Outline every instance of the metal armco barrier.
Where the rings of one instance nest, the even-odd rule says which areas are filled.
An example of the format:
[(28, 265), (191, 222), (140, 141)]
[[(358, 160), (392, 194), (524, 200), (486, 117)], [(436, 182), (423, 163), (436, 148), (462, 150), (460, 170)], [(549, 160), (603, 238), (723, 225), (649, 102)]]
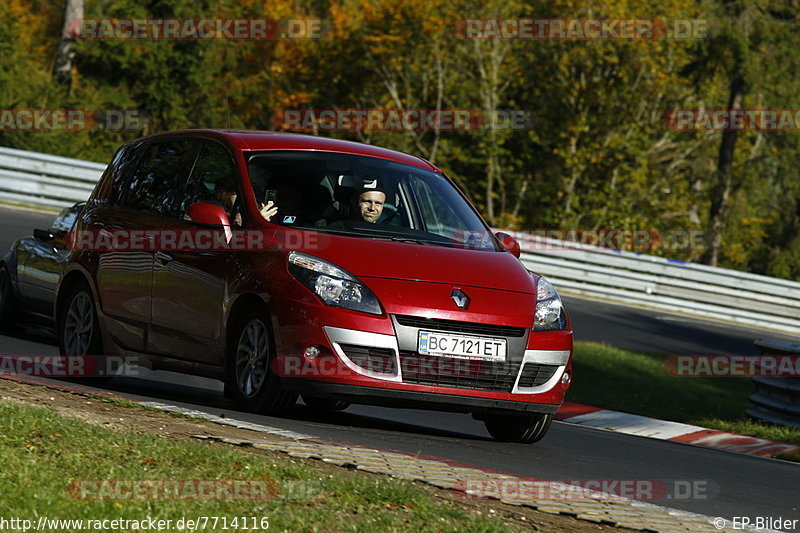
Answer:
[[(769, 328), (797, 334), (800, 330), (800, 283), (776, 278), (662, 258), (638, 253), (624, 252), (519, 233), (509, 232), (517, 238), (523, 251), (521, 258), (526, 267), (548, 277), (561, 293), (591, 297), (711, 318), (723, 319), (758, 328)], [(104, 164), (7, 148), (0, 148), (0, 201), (46, 207), (61, 208), (86, 199), (106, 167)]]
[(8, 148), (0, 147), (0, 200), (7, 202), (41, 207), (62, 208), (87, 199), (106, 167), (104, 164)]
[(590, 297), (710, 318), (727, 320), (756, 328), (767, 328), (799, 334), (800, 330), (800, 283), (782, 279), (673, 260), (637, 253), (614, 250), (520, 233), (509, 232), (519, 241), (522, 249), (521, 259), (528, 268), (548, 278), (561, 293)]
[[(755, 390), (748, 398), (753, 405), (746, 413), (751, 417), (771, 423), (789, 426), (800, 427), (800, 377), (752, 377), (752, 381), (755, 386)], [(764, 355), (795, 355), (800, 356), (800, 344), (793, 344), (785, 342), (765, 339), (759, 339), (754, 342)]]

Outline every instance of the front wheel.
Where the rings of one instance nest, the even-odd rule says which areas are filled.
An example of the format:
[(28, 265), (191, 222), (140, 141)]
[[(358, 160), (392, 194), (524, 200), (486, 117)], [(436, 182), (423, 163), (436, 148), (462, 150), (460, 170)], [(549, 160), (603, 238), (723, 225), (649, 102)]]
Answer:
[(542, 439), (549, 429), (553, 418), (553, 414), (545, 414), (538, 413), (524, 416), (504, 415), (494, 415), (484, 421), (485, 426), (487, 430), (494, 439), (503, 442), (511, 442), (524, 443), (528, 444), (537, 442)]
[(59, 313), (57, 328), (60, 352), (61, 355), (102, 355), (102, 350), (99, 326), (93, 297), (89, 288), (84, 285), (80, 284), (68, 288)]
[(282, 389), (279, 377), (272, 372), (270, 365), (274, 357), (273, 350), (274, 345), (266, 308), (255, 304), (249, 306), (240, 314), (232, 329), (227, 352), (227, 387), (237, 407), (243, 411), (276, 414), (281, 414), (293, 406), (297, 398), (297, 394)]

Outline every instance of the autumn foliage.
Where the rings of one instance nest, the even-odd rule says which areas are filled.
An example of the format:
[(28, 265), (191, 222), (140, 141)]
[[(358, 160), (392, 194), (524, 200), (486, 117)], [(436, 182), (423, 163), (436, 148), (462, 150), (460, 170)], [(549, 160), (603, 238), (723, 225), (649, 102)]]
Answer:
[[(739, 2), (671, 0), (663, 2), (566, 0), (524, 1), (332, 0), (207, 0), (189, 3), (176, 0), (85, 0), (85, 18), (225, 18), (322, 19), (325, 31), (319, 39), (237, 40), (80, 40), (75, 43), (76, 63), (68, 87), (53, 83), (52, 68), (65, 6), (33, 0), (6, 0), (0, 6), (0, 97), (1, 109), (141, 109), (150, 117), (145, 127), (135, 131), (28, 132), (0, 131), (0, 144), (106, 162), (119, 144), (145, 134), (182, 128), (277, 129), (284, 110), (469, 110), (490, 118), (505, 110), (521, 110), (536, 118), (523, 129), (505, 129), (380, 131), (364, 129), (307, 131), (413, 152), (436, 163), (460, 185), (492, 224), (513, 229), (597, 229), (716, 232), (720, 235), (719, 265), (800, 280), (800, 131), (739, 131), (726, 165), (722, 130), (675, 130), (665, 118), (674, 109), (726, 109), (736, 90), (743, 109), (800, 109), (796, 65), (798, 8), (787, 2), (743, 0)], [(465, 19), (627, 19), (659, 21), (656, 39), (470, 39), (465, 37)], [(668, 38), (675, 21), (706, 21), (707, 38)], [(693, 261), (706, 257), (705, 249), (657, 250), (660, 254)]]

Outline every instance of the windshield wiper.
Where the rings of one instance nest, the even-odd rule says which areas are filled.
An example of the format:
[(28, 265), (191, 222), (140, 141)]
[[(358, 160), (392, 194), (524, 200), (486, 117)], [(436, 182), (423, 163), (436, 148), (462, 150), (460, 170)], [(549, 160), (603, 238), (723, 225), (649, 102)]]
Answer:
[[(409, 237), (392, 236), (388, 238), (392, 241), (419, 244), (427, 244), (425, 245), (434, 244), (438, 244), (436, 241), (426, 240)], [(378, 238), (385, 238), (387, 237), (381, 236)]]
[(363, 231), (366, 229), (374, 229), (372, 228), (351, 228), (353, 229), (318, 227), (305, 227), (301, 228), (320, 232), (352, 237), (370, 238), (415, 244), (430, 245), (434, 245), (450, 247), (458, 246), (458, 244), (453, 242), (448, 239), (428, 239), (417, 237), (392, 234), (386, 231)]

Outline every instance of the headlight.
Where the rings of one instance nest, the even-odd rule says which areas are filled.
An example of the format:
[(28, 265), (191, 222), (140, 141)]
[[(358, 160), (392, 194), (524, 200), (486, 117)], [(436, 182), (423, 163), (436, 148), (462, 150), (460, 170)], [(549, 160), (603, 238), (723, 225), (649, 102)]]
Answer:
[(312, 256), (292, 251), (288, 257), (289, 272), (313, 292), (327, 305), (375, 314), (383, 314), (377, 298), (371, 290), (353, 276), (344, 270), (328, 262)]
[(534, 324), (534, 331), (543, 331), (562, 330), (566, 328), (566, 314), (560, 297), (554, 287), (544, 278), (540, 276), (537, 287), (537, 299)]

